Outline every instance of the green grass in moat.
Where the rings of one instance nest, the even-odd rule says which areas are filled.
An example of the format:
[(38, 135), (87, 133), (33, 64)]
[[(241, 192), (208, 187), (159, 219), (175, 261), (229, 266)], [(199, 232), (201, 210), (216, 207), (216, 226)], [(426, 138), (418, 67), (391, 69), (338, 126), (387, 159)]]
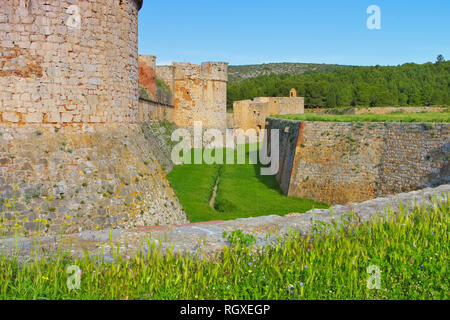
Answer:
[[(274, 176), (264, 176), (260, 174), (261, 164), (249, 164), (249, 145), (241, 145), (240, 148), (246, 147), (245, 154), (246, 164), (225, 164), (221, 165), (191, 164), (175, 166), (168, 178), (188, 217), (191, 222), (222, 220), (270, 215), (283, 215), (291, 213), (303, 213), (313, 208), (328, 208), (327, 204), (317, 202), (313, 200), (287, 197), (281, 190)], [(219, 177), (219, 181), (216, 196), (214, 203), (214, 208), (210, 206), (210, 202), (216, 182)], [(235, 160), (238, 155), (235, 151)]]

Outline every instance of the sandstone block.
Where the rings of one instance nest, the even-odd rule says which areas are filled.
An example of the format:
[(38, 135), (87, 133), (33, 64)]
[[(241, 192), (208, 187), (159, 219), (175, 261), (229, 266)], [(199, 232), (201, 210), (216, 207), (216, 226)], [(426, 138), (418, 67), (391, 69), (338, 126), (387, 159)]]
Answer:
[(65, 123), (69, 123), (73, 121), (73, 114), (68, 112), (62, 112), (61, 115), (61, 122)]
[(27, 123), (42, 123), (43, 119), (43, 113), (37, 112), (33, 113), (29, 113), (24, 115), (24, 121)]
[(15, 123), (19, 122), (19, 115), (17, 113), (13, 112), (3, 112), (2, 117), (3, 121), (6, 122), (11, 122)]

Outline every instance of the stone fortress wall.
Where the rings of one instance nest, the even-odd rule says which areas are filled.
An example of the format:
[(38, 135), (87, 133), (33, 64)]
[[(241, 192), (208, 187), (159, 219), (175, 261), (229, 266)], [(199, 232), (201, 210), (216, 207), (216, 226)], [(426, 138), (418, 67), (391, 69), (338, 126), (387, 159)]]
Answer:
[(143, 3), (138, 0), (65, 0), (51, 1), (29, 0), (2, 0), (0, 7), (0, 232), (33, 232), (37, 228), (57, 232), (66, 230), (73, 231), (111, 227), (123, 228), (151, 224), (184, 223), (187, 219), (164, 174), (151, 144), (145, 137), (138, 122), (138, 11)]
[(156, 56), (148, 55), (139, 55), (138, 61), (139, 81), (139, 85), (147, 90), (149, 100), (157, 102), (156, 87)]
[(84, 124), (89, 123), (134, 123), (137, 119), (138, 107), (137, 36), (138, 11), (142, 2), (136, 0), (72, 1), (3, 0), (0, 9), (0, 109), (2, 123)]
[[(169, 66), (157, 66), (152, 56), (146, 56), (142, 55), (140, 58), (141, 85), (151, 92), (153, 85), (150, 81), (146, 82), (145, 79), (151, 78), (151, 73), (154, 72), (156, 77), (164, 82), (172, 92), (174, 109), (173, 112), (173, 120), (179, 127), (193, 127), (194, 121), (202, 121), (204, 127), (209, 128), (226, 129), (226, 92), (228, 76), (228, 64), (223, 62), (206, 62), (200, 65), (185, 63), (174, 63)], [(143, 114), (147, 113), (144, 109)], [(154, 120), (162, 120), (158, 118)]]
[(240, 128), (244, 130), (253, 129), (257, 130), (257, 131), (265, 129), (266, 123), (266, 118), (271, 115), (302, 114), (304, 113), (304, 97), (297, 97), (295, 89), (292, 89), (289, 97), (260, 97), (250, 100), (236, 101), (233, 105), (233, 127), (237, 129)]
[(351, 202), (358, 202), (403, 192), (450, 183), (450, 127), (448, 123), (354, 123), (297, 121), (269, 118), (268, 127), (280, 130), (280, 168), (277, 178), (284, 193), (291, 196), (313, 199), (333, 204), (345, 204)]

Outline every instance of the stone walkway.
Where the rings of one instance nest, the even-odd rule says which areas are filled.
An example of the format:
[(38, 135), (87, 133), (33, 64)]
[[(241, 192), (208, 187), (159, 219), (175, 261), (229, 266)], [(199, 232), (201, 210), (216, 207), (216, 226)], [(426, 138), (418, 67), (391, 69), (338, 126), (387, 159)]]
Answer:
[(151, 246), (161, 246), (165, 251), (173, 248), (176, 252), (185, 253), (194, 253), (199, 251), (203, 254), (220, 250), (229, 244), (222, 237), (224, 231), (241, 230), (245, 233), (252, 233), (257, 239), (257, 246), (262, 246), (270, 242), (274, 242), (280, 236), (286, 235), (291, 230), (296, 230), (304, 234), (310, 232), (315, 221), (331, 222), (334, 220), (339, 223), (343, 219), (348, 218), (344, 215), (352, 212), (362, 221), (368, 221), (375, 215), (384, 215), (388, 207), (398, 213), (400, 205), (410, 208), (416, 205), (431, 205), (434, 198), (446, 201), (450, 192), (450, 185), (443, 185), (436, 188), (430, 188), (383, 198), (379, 198), (360, 203), (355, 203), (344, 206), (335, 206), (330, 209), (315, 209), (303, 214), (290, 214), (283, 217), (275, 215), (226, 221), (219, 221), (173, 226), (163, 226), (143, 227), (133, 230), (91, 231), (70, 235), (48, 236), (37, 239), (24, 238), (16, 239), (12, 238), (0, 240), (0, 253), (4, 255), (19, 254), (22, 258), (52, 252), (58, 248), (68, 251), (74, 256), (83, 258), (85, 249), (94, 256), (102, 257), (107, 261), (112, 261), (111, 248), (111, 242), (115, 252), (118, 248), (123, 256), (129, 257), (139, 249), (146, 251)]

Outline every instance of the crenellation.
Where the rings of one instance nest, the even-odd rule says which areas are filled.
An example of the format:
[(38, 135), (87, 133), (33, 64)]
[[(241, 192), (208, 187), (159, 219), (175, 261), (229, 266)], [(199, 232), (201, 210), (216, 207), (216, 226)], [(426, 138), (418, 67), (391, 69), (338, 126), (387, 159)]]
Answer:
[[(227, 128), (226, 100), (226, 93), (228, 77), (228, 63), (222, 62), (206, 62), (199, 65), (188, 63), (173, 62), (171, 66), (156, 66), (154, 80), (158, 79), (164, 82), (172, 93), (174, 109), (167, 112), (172, 115), (170, 120), (182, 127), (192, 127), (195, 121), (201, 121), (204, 127), (211, 128), (217, 128), (223, 130)], [(153, 87), (152, 78), (152, 65), (154, 61), (150, 62), (148, 56), (140, 56), (140, 63), (142, 67), (140, 70), (140, 85), (144, 87), (151, 93)], [(140, 114), (142, 115), (149, 108), (142, 102)], [(153, 117), (153, 115), (148, 115), (143, 118)], [(162, 114), (159, 112), (153, 112), (153, 114)]]

